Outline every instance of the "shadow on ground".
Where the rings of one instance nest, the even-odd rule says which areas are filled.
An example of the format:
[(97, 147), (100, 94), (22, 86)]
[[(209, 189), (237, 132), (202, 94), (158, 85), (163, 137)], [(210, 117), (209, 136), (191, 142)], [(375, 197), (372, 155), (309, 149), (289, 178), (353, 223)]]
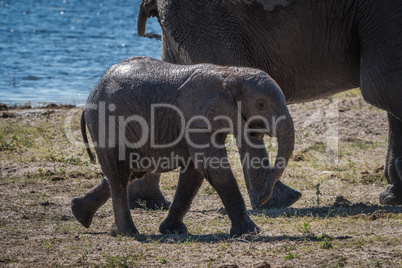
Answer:
[[(265, 215), (273, 218), (278, 217), (296, 217), (311, 216), (316, 218), (341, 217), (353, 217), (364, 218), (368, 220), (375, 220), (381, 218), (388, 218), (400, 213), (402, 213), (402, 206), (381, 206), (363, 203), (358, 203), (352, 204), (347, 200), (342, 198), (338, 198), (332, 206), (299, 209), (293, 208), (262, 210), (253, 210), (248, 212), (252, 215)], [(195, 242), (206, 243), (218, 243), (223, 241), (231, 243), (234, 242), (241, 242), (250, 243), (254, 242), (291, 241), (303, 241), (320, 242), (326, 239), (333, 240), (340, 240), (351, 239), (351, 236), (327, 237), (318, 237), (310, 235), (302, 236), (275, 236), (253, 235), (238, 237), (231, 237), (229, 234), (224, 233), (220, 234), (198, 235), (185, 234), (181, 235), (174, 234), (168, 235), (141, 235), (137, 237), (138, 241), (142, 243), (168, 243), (166, 244)], [(218, 212), (224, 214), (227, 212), (223, 209), (218, 210)], [(194, 212), (204, 213), (212, 211), (195, 211)]]
[[(250, 210), (249, 214), (257, 216), (267, 216), (272, 218), (281, 217), (313, 217), (317, 218), (340, 217), (350, 217), (363, 218), (367, 220), (376, 220), (382, 218), (386, 219), (402, 213), (402, 206), (383, 206), (367, 203), (352, 203), (342, 197), (338, 197), (333, 205), (321, 207), (303, 208), (291, 208), (254, 210)], [(150, 243), (180, 244), (193, 243), (218, 243), (223, 242), (235, 243), (242, 242), (246, 243), (261, 242), (286, 241), (304, 241), (317, 242), (329, 240), (344, 240), (354, 238), (350, 236), (341, 236), (335, 237), (325, 236), (317, 237), (313, 235), (291, 236), (284, 235), (278, 236), (251, 235), (239, 237), (232, 237), (226, 233), (216, 233), (214, 234), (199, 235), (183, 234), (165, 234), (149, 235), (141, 234), (136, 237), (137, 241), (145, 244)], [(222, 208), (217, 211), (213, 210), (191, 211), (202, 214), (212, 212), (217, 212), (222, 214), (226, 214), (225, 208)], [(107, 232), (89, 232), (86, 234), (99, 235), (103, 235)]]
[(277, 236), (251, 235), (239, 237), (232, 237), (228, 234), (222, 233), (224, 234), (218, 234), (196, 235), (186, 234), (178, 235), (174, 234), (168, 235), (139, 235), (137, 238), (138, 241), (145, 244), (148, 243), (159, 243), (174, 244), (199, 243), (219, 243), (223, 241), (225, 242), (234, 243), (242, 242), (246, 243), (261, 242), (286, 241), (304, 241), (319, 242), (325, 239), (336, 240), (340, 240), (351, 239), (351, 236), (327, 237), (318, 237), (306, 235), (307, 236), (285, 236), (287, 235)]
[(338, 197), (333, 205), (329, 206), (320, 207), (304, 208), (288, 208), (276, 209), (264, 210), (266, 209), (248, 211), (252, 215), (265, 215), (273, 218), (280, 217), (312, 216), (320, 218), (335, 217), (345, 217), (354, 216), (367, 217), (371, 220), (374, 220), (378, 218), (385, 218), (390, 216), (390, 214), (397, 214), (402, 213), (402, 206), (381, 206), (373, 204), (367, 203), (352, 203), (342, 197)]

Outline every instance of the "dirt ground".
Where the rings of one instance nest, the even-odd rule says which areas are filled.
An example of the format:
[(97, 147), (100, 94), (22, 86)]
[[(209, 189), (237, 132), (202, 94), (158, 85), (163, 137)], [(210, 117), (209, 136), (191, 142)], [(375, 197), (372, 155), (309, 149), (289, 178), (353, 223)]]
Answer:
[[(137, 237), (113, 237), (108, 234), (113, 220), (111, 201), (107, 202), (97, 213), (90, 228), (86, 229), (75, 220), (70, 208), (71, 198), (82, 194), (99, 182), (102, 176), (99, 166), (91, 164), (81, 141), (78, 125), (80, 108), (62, 107), (51, 107), (36, 109), (8, 109), (0, 107), (0, 154), (0, 266), (33, 267), (53, 266), (114, 267), (330, 267), (402, 267), (402, 206), (380, 206), (378, 198), (386, 183), (383, 173), (387, 142), (387, 124), (386, 113), (365, 103), (356, 89), (325, 100), (290, 106), (297, 133), (296, 149), (282, 180), (286, 184), (302, 192), (302, 198), (289, 209), (251, 210), (237, 151), (233, 141), (229, 139), (228, 150), (233, 170), (246, 202), (252, 219), (261, 228), (261, 233), (253, 236), (234, 238), (229, 237), (230, 222), (215, 191), (208, 183), (204, 183), (184, 221), (189, 230), (189, 235), (163, 235), (158, 232), (159, 225), (166, 216), (168, 211), (138, 209), (132, 210), (133, 219), (141, 235)], [(178, 171), (162, 174), (161, 189), (167, 198), (172, 201), (177, 181)], [(269, 153), (275, 153), (276, 143), (267, 138), (266, 142)]]

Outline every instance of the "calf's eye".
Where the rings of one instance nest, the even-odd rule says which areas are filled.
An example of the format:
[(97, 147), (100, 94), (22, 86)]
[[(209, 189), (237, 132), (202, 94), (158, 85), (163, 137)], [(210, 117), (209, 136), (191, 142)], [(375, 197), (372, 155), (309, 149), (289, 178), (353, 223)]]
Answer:
[(267, 106), (265, 102), (263, 101), (257, 101), (257, 109), (260, 110), (265, 110)]

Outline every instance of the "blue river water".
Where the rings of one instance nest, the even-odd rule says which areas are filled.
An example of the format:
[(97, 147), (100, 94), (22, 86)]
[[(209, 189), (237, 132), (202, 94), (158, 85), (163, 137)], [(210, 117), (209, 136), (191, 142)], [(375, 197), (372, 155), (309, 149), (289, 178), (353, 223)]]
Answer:
[[(110, 66), (124, 59), (135, 56), (147, 56), (159, 59), (161, 50), (161, 41), (137, 36), (137, 18), (140, 0), (123, 1), (113, 0), (102, 1), (90, 0), (0, 0), (0, 103), (41, 105), (47, 103), (58, 103), (78, 105), (85, 103), (87, 97), (102, 75)], [(160, 33), (160, 28), (156, 18), (148, 19), (147, 32)]]

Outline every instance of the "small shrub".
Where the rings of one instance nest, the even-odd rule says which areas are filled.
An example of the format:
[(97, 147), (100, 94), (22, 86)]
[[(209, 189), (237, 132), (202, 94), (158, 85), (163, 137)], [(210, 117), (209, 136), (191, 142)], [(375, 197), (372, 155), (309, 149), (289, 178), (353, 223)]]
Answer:
[(297, 254), (293, 254), (290, 250), (287, 254), (287, 255), (284, 256), (284, 260), (290, 260), (296, 258), (298, 258), (298, 255)]
[(306, 234), (310, 234), (312, 233), (310, 225), (308, 222), (303, 222), (303, 226), (299, 229), (301, 233)]
[(326, 234), (323, 234), (317, 237), (318, 241), (319, 239), (318, 245), (322, 248), (326, 249), (330, 249), (333, 248), (331, 241), (333, 240), (333, 237)]

